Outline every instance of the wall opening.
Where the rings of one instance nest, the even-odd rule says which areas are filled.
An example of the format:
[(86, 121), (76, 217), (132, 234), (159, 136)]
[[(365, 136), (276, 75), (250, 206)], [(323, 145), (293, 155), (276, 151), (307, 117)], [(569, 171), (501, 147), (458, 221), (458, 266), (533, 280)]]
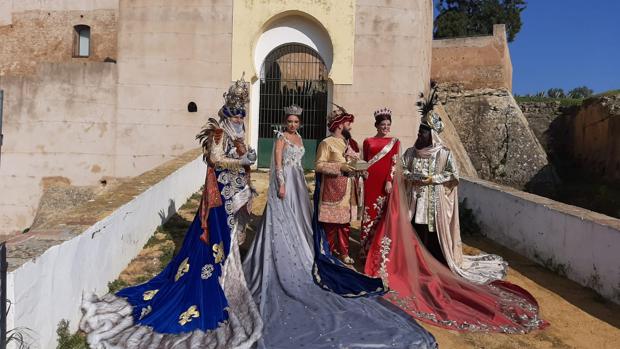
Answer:
[(273, 145), (274, 129), (282, 129), (284, 120), (283, 108), (294, 103), (301, 106), (304, 110), (302, 116), (302, 127), (299, 132), (303, 139), (306, 150), (303, 161), (304, 168), (313, 169), (316, 150), (319, 142), (326, 136), (326, 118), (328, 107), (328, 71), (324, 61), (316, 50), (305, 45), (296, 43), (292, 43), (279, 46), (270, 52), (264, 61), (261, 70), (259, 91), (258, 160), (258, 167), (269, 167)]
[(75, 25), (74, 28), (74, 48), (73, 57), (90, 57), (90, 27), (87, 25)]
[(188, 112), (193, 113), (193, 112), (197, 112), (197, 106), (195, 102), (191, 101), (190, 103), (189, 101), (187, 108)]

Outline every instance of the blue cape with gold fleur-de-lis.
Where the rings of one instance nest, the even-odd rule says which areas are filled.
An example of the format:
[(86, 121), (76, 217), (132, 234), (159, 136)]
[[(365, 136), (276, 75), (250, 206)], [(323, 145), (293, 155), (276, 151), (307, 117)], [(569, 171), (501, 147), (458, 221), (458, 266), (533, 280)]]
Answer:
[(222, 269), (230, 250), (231, 232), (233, 226), (232, 197), (246, 185), (246, 175), (244, 170), (215, 169), (215, 173), (222, 198), (223, 205), (209, 209), (207, 221), (209, 232), (209, 244), (204, 242), (199, 238), (203, 231), (198, 213), (187, 232), (180, 250), (162, 272), (144, 284), (126, 288), (118, 292), (117, 296), (125, 298), (133, 307), (133, 316), (135, 325), (150, 326), (158, 333), (167, 334), (175, 334), (197, 330), (205, 331), (214, 329), (228, 319), (228, 303), (218, 279), (222, 274)]

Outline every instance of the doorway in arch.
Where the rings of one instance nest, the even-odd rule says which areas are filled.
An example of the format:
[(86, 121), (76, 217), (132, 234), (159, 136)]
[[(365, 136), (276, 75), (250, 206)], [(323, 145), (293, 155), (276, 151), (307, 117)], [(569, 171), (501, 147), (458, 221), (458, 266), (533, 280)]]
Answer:
[(305, 154), (303, 160), (304, 169), (314, 169), (314, 160), (318, 143), (326, 136), (326, 119), (328, 108), (328, 72), (324, 61), (314, 49), (302, 44), (286, 44), (273, 49), (266, 58), (261, 69), (260, 84), (259, 115), (258, 146), (258, 167), (269, 167), (274, 139), (274, 130), (284, 130), (284, 115), (283, 108), (292, 104), (297, 104), (303, 108), (302, 121), (302, 126), (298, 133), (304, 138)]

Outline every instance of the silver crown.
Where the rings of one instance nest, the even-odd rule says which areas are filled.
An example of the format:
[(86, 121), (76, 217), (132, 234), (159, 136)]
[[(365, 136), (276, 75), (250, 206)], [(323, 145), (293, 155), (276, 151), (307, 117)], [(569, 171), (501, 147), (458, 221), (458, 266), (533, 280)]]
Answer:
[(381, 115), (389, 115), (391, 118), (392, 112), (389, 108), (386, 107), (384, 108), (379, 109), (374, 112), (374, 117), (376, 118)]
[(284, 107), (284, 111), (287, 116), (290, 115), (302, 116), (301, 115), (303, 111), (303, 108), (295, 104), (293, 104), (287, 107)]

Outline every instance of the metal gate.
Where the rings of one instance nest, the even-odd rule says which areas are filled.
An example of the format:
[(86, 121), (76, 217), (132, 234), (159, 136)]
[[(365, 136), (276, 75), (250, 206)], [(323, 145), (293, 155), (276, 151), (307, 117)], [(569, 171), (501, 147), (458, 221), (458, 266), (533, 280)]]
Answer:
[(306, 151), (303, 161), (304, 168), (313, 169), (317, 145), (326, 135), (326, 119), (328, 107), (328, 86), (326, 65), (318, 53), (310, 47), (300, 44), (287, 44), (274, 49), (265, 59), (261, 72), (259, 110), (258, 153), (258, 167), (269, 167), (274, 138), (274, 129), (283, 129), (284, 117), (283, 107), (296, 103), (304, 109), (302, 116), (302, 128), (298, 131), (303, 138)]

